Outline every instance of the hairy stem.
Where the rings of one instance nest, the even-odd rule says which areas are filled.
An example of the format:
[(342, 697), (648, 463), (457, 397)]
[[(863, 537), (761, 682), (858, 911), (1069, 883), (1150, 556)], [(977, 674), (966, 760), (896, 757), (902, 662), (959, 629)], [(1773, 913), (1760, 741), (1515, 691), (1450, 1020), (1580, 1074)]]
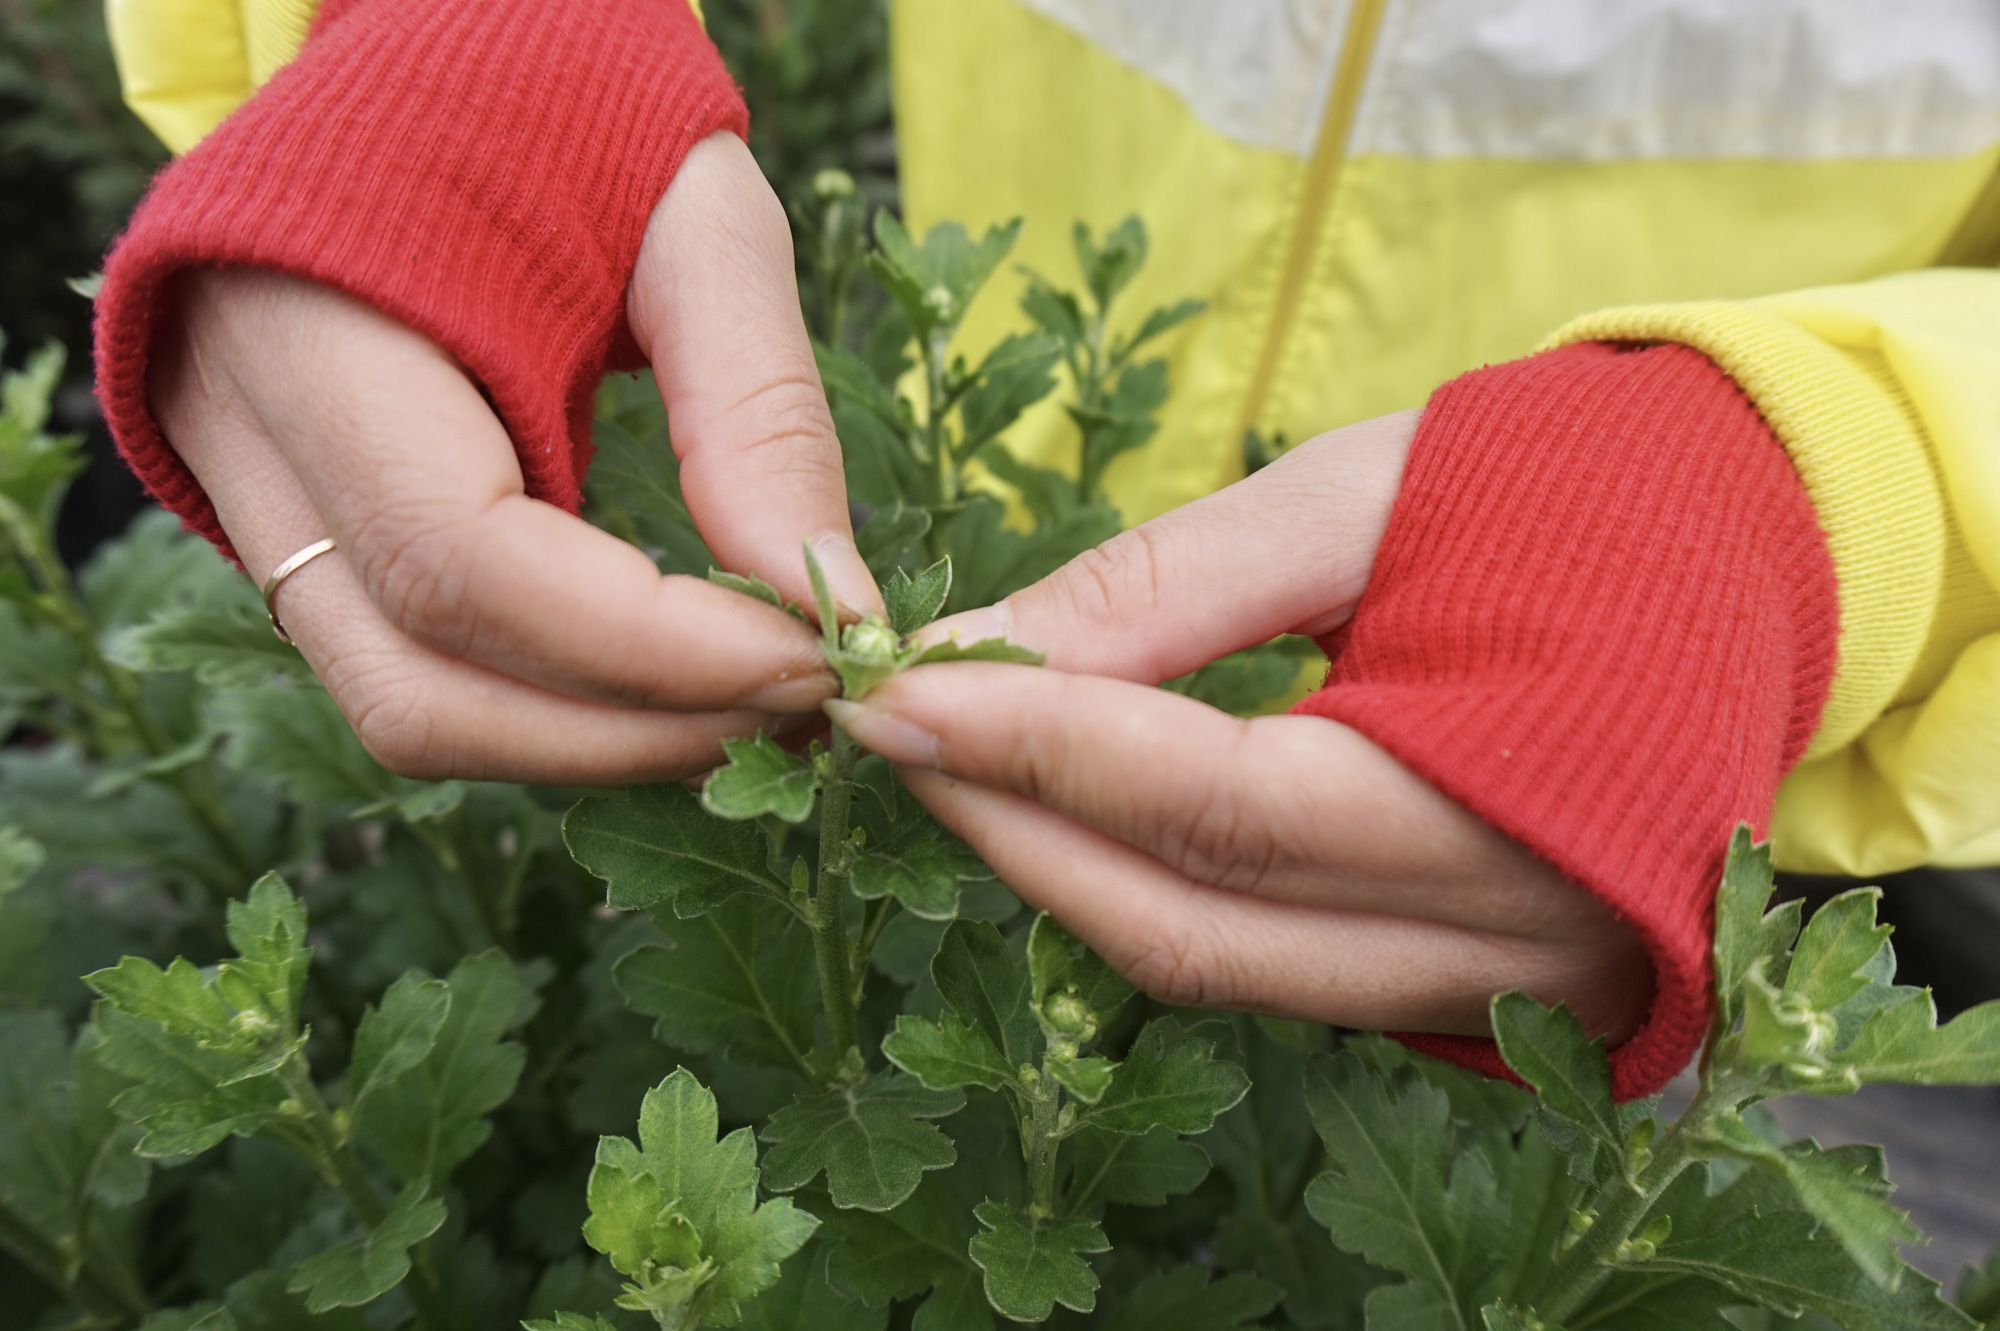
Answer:
[(1030, 1189), (1030, 1213), (1039, 1216), (1055, 1215), (1055, 1183), (1060, 1141), (1059, 1124), (1061, 1089), (1052, 1077), (1044, 1076), (1030, 1105), (1030, 1112), (1022, 1124), (1027, 1139), (1023, 1144)]
[(830, 761), (823, 786), (818, 877), (810, 915), (830, 1054), (836, 1062), (858, 1042), (857, 1004), (853, 984), (852, 952), (846, 929), (845, 912), (847, 881), (854, 852), (849, 834), (853, 787), (852, 774), (860, 752), (858, 744), (839, 727), (833, 728)]
[[(351, 1144), (346, 1142), (333, 1114), (318, 1090), (303, 1055), (295, 1052), (279, 1069), (279, 1079), (303, 1120), (301, 1136), (312, 1143), (311, 1155), (326, 1181), (340, 1192), (364, 1227), (373, 1231), (388, 1214)], [(405, 1285), (416, 1311), (416, 1325), (424, 1331), (443, 1331), (451, 1324), (429, 1260), (427, 1243), (417, 1246)]]
[(1692, 1144), (1684, 1127), (1704, 1112), (1700, 1099), (1662, 1135), (1655, 1147), (1653, 1158), (1639, 1177), (1637, 1188), (1616, 1177), (1601, 1195), (1602, 1200), (1593, 1223), (1553, 1265), (1536, 1310), (1548, 1321), (1559, 1323), (1576, 1313), (1615, 1271), (1620, 1247), (1637, 1232), (1661, 1194), (1693, 1161)]

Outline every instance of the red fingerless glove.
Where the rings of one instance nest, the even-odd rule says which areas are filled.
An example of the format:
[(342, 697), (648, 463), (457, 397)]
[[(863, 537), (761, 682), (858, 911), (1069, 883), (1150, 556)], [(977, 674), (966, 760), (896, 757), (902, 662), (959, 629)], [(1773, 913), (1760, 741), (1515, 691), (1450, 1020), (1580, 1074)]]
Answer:
[[(1834, 570), (1812, 506), (1782, 447), (1732, 379), (1688, 347), (1581, 344), (1475, 372), (1442, 387), (1428, 402), (1368, 589), (1352, 621), (1322, 644), (1332, 661), (1327, 685), (1294, 709), (1347, 724), (1606, 903), (1645, 941), (1656, 972), (1655, 1002), (1641, 1029), (1612, 1054), (1614, 1092), (1623, 1099), (1651, 1093), (1678, 1072), (1698, 1049), (1710, 1022), (1712, 901), (1734, 824), (1767, 825), (1779, 782), (1806, 748), (1829, 690), (1836, 659), (1838, 608)], [(1491, 1040), (1413, 1034), (1410, 1046), (1484, 1072), (1505, 1072)]]
[(300, 56), (187, 156), (163, 171), (110, 256), (96, 311), (98, 395), (122, 453), (156, 498), (228, 552), (211, 503), (161, 434), (147, 407), (147, 364), (175, 271), (192, 266), (258, 266), (344, 290), (425, 334), (455, 356), (488, 395), (516, 443), (529, 494), (575, 511), (589, 453), (591, 395), (605, 370), (644, 364), (624, 320), (624, 293), (651, 213), (690, 147), (715, 130), (747, 132), (744, 103), (684, 0), (329, 0)]

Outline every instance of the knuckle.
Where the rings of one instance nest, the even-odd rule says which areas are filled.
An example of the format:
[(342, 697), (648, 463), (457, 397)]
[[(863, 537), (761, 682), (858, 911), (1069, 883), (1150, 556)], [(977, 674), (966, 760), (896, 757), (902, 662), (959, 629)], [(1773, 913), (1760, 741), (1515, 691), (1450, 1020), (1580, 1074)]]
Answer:
[(384, 768), (397, 775), (420, 780), (439, 780), (454, 774), (451, 747), (436, 725), (433, 709), (426, 705), (420, 688), (387, 665), (361, 668), (335, 689), (335, 699), (365, 751)]
[(1144, 939), (1122, 970), (1124, 977), (1151, 999), (1174, 1006), (1191, 1007), (1211, 1006), (1227, 1000), (1217, 982), (1212, 951), (1196, 938), (1195, 931), (1185, 925), (1160, 927)]
[(463, 654), (479, 636), (479, 613), (468, 591), (476, 555), (476, 523), (457, 513), (440, 513), (431, 507), (388, 501), (373, 511), (354, 534), (355, 569), (388, 620), (416, 640), (455, 654)]
[(1163, 604), (1160, 581), (1164, 557), (1159, 538), (1142, 526), (1131, 529), (1075, 558), (1044, 585), (1059, 607), (1082, 622), (1107, 616), (1146, 617)]

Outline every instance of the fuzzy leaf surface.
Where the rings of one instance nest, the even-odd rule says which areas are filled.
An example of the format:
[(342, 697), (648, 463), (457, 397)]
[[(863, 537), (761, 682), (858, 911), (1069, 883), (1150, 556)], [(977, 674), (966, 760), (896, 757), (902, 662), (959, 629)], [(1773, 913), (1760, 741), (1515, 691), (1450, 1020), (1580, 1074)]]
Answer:
[[(913, 579), (899, 567), (882, 586), (891, 626), (900, 635), (906, 636), (931, 623), (941, 611), (949, 594), (952, 580), (951, 560), (947, 557), (925, 568)], [(923, 515), (924, 521), (911, 539), (921, 536), (930, 526), (928, 513), (923, 510), (903, 510)]]
[(1019, 1322), (1040, 1322), (1049, 1317), (1056, 1303), (1082, 1313), (1094, 1311), (1099, 1279), (1083, 1257), (1111, 1249), (1097, 1222), (1081, 1217), (1034, 1217), (1019, 1208), (988, 1200), (975, 1207), (975, 1216), (986, 1231), (973, 1237), (967, 1251), (982, 1270), (987, 1298), (1002, 1315)]
[(1850, 1046), (1840, 1052), (1839, 1065), (1852, 1070), (1861, 1082), (1955, 1085), (1982, 1085), (2000, 1082), (2000, 1000), (1990, 1001), (1961, 1013), (1942, 1027), (1937, 1025), (1935, 1004), (1928, 991), (1917, 991), (1871, 1014)]
[(942, 1181), (948, 1176), (932, 1173), (904, 1203), (888, 1212), (840, 1211), (827, 1220), (828, 1237), (837, 1243), (828, 1257), (827, 1275), (830, 1285), (844, 1296), (875, 1308), (929, 1292), (914, 1316), (913, 1331), (990, 1331), (994, 1321), (982, 1287), (982, 1275), (966, 1251), (975, 1229), (970, 1212), (955, 1201)]
[(1585, 1041), (1579, 1022), (1564, 1004), (1549, 1009), (1517, 990), (1496, 996), (1491, 1003), (1491, 1020), (1500, 1051), (1510, 1068), (1538, 1092), (1544, 1130), (1571, 1159), (1571, 1174), (1581, 1182), (1598, 1183), (1622, 1165), (1626, 1135), (1611, 1093), (1609, 1062), (1602, 1041)]
[(937, 1026), (910, 1014), (900, 1014), (893, 1030), (882, 1040), (881, 1051), (893, 1064), (921, 1080), (925, 1086), (938, 1089), (977, 1085), (993, 1091), (1015, 1078), (1015, 1073), (985, 1033), (964, 1023), (951, 1013), (945, 1013)]
[(632, 787), (626, 799), (589, 798), (576, 805), (564, 819), (564, 839), (576, 861), (608, 884), (608, 902), (614, 909), (637, 910), (668, 902), (681, 918), (696, 918), (742, 892), (784, 897), (787, 889), (769, 870), (766, 835), (755, 823), (724, 821), (710, 816), (697, 796), (679, 784)]
[(169, 610), (145, 624), (116, 634), (109, 653), (122, 664), (140, 671), (191, 671), (202, 684), (213, 686), (260, 686), (281, 675), (309, 685), (312, 671), (296, 648), (277, 638), (263, 614), (250, 603), (222, 607), (193, 606)]
[(1740, 993), (1747, 973), (1760, 957), (1770, 957), (1781, 968), (1799, 931), (1801, 905), (1795, 901), (1781, 904), (1767, 914), (1765, 908), (1774, 887), (1769, 843), (1754, 843), (1749, 827), (1739, 824), (1732, 835), (1716, 900), (1716, 930), (1714, 946), (1715, 984), (1721, 1007), (1721, 1023), (1725, 1029), (1732, 1028), (1742, 1015)]
[(958, 920), (948, 928), (931, 965), (932, 978), (942, 996), (961, 1020), (982, 1032), (1012, 1068), (1036, 1061), (1040, 1053), (1041, 1036), (1031, 1005), (1029, 969), (1016, 957), (994, 924), (981, 921)]
[(525, 1049), (504, 1037), (516, 1021), (523, 993), (514, 964), (497, 949), (467, 957), (447, 976), (448, 1005), (429, 1052), (402, 1074), (371, 1092), (356, 1117), (357, 1136), (401, 1181), (428, 1179), (439, 1185), (490, 1136), (493, 1127), (487, 1117), (511, 1097), (525, 1063)]
[(726, 739), (721, 742), (730, 762), (715, 771), (702, 786), (701, 806), (719, 818), (742, 821), (770, 813), (789, 823), (800, 823), (811, 816), (818, 790), (818, 775), (807, 761), (783, 749), (761, 731), (752, 740)]
[(1173, 1017), (1161, 1017), (1148, 1025), (1115, 1071), (1101, 1100), (1080, 1116), (1080, 1121), (1111, 1132), (1142, 1134), (1159, 1124), (1186, 1135), (1208, 1131), (1216, 1117), (1241, 1101), (1249, 1088), (1249, 1079), (1240, 1066), (1216, 1058), (1214, 1041), (1185, 1033)]
[(1065, 1196), (1065, 1207), (1073, 1213), (1085, 1213), (1103, 1202), (1145, 1206), (1162, 1206), (1168, 1198), (1191, 1192), (1203, 1182), (1210, 1170), (1210, 1158), (1200, 1147), (1179, 1139), (1170, 1128), (1158, 1125), (1142, 1135), (1114, 1133), (1090, 1127), (1073, 1138), (1073, 1169)]
[(1134, 1290), (1109, 1323), (1108, 1331), (1229, 1331), (1265, 1316), (1276, 1306), (1282, 1293), (1275, 1285), (1251, 1275), (1235, 1274), (1211, 1281), (1207, 1269), (1186, 1264), (1147, 1279)]
[(663, 1042), (693, 1054), (726, 1047), (738, 1059), (770, 1066), (802, 1069), (812, 1042), (818, 995), (810, 932), (786, 910), (770, 902), (745, 897), (695, 919), (681, 920), (657, 911), (668, 944), (640, 947), (619, 961), (612, 972), (618, 991), (635, 1011), (656, 1019), (656, 1033)]
[(958, 1159), (952, 1141), (927, 1120), (949, 1116), (964, 1107), (963, 1093), (955, 1089), (933, 1090), (908, 1074), (877, 1075), (859, 1087), (838, 1087), (800, 1100), (774, 1114), (760, 1135), (770, 1146), (763, 1163), (763, 1184), (773, 1192), (794, 1192), (824, 1170), (829, 1194), (839, 1208), (886, 1211), (900, 1204), (913, 1193), (925, 1171), (949, 1167)]
[(817, 1240), (785, 1264), (778, 1282), (743, 1306), (742, 1331), (884, 1331), (890, 1314), (886, 1307), (871, 1307), (844, 1297), (828, 1283), (825, 1244)]
[(894, 897), (909, 912), (925, 920), (942, 921), (956, 918), (962, 884), (990, 880), (993, 872), (971, 848), (937, 822), (912, 799), (904, 797), (897, 817), (884, 837), (871, 840), (854, 861), (850, 881), (853, 892), (863, 899)]
[(446, 1206), (440, 1199), (425, 1199), (423, 1181), (406, 1185), (380, 1223), (365, 1234), (303, 1260), (294, 1267), (287, 1285), (288, 1292), (305, 1295), (307, 1310), (315, 1314), (370, 1303), (401, 1283), (411, 1267), (410, 1249), (437, 1231), (446, 1219)]
[(430, 1053), (443, 1026), (450, 1003), (450, 992), (446, 983), (411, 973), (399, 978), (384, 994), (380, 1005), (367, 1007), (356, 1032), (348, 1076), (351, 1104), (358, 1104), (422, 1062)]

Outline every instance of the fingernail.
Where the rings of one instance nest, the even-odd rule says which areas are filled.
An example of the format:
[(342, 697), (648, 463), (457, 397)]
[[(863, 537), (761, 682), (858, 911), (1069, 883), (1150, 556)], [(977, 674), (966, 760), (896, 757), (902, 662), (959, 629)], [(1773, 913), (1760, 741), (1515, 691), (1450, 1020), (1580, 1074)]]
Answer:
[(869, 613), (879, 613), (882, 609), (881, 595), (876, 582), (851, 537), (840, 533), (826, 532), (811, 537), (808, 542), (841, 611), (850, 613), (857, 619)]
[(993, 638), (1012, 639), (1013, 621), (1007, 602), (963, 612), (934, 622), (914, 635), (927, 646), (954, 639), (966, 645)]
[(870, 707), (866, 703), (830, 698), (821, 706), (831, 720), (864, 746), (896, 763), (916, 765), (935, 769), (940, 766), (940, 743), (938, 737), (907, 719)]
[(832, 694), (838, 691), (838, 681), (828, 672), (812, 671), (787, 678), (783, 677), (769, 682), (741, 701), (742, 705), (756, 710), (774, 713), (806, 713), (814, 711)]

